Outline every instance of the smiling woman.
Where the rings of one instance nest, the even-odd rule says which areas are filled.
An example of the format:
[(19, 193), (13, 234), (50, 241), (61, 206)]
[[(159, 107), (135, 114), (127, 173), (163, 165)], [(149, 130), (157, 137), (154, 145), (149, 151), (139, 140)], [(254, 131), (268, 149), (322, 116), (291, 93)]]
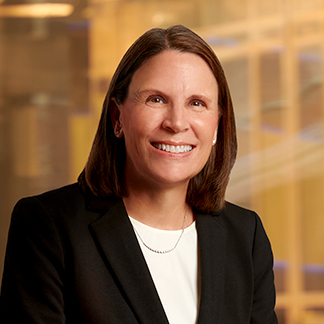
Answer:
[(25, 198), (18, 202), (13, 212), (8, 244), (1, 299), (1, 317), (8, 323), (57, 323), (116, 324), (133, 323), (190, 324), (195, 323), (276, 324), (273, 261), (270, 244), (259, 218), (255, 213), (224, 201), (226, 187), (236, 155), (236, 135), (233, 108), (225, 76), (217, 57), (205, 41), (186, 27), (174, 26), (167, 29), (152, 29), (140, 37), (125, 54), (114, 75), (106, 96), (99, 125), (88, 160), (77, 184), (73, 184), (35, 197)]
[[(215, 136), (207, 142), (211, 150), (207, 162), (200, 171), (189, 181), (186, 199), (191, 206), (207, 212), (218, 210), (223, 207), (226, 188), (231, 170), (236, 157), (237, 145), (234, 115), (230, 94), (224, 73), (220, 63), (210, 46), (197, 35), (185, 27), (177, 26), (165, 30), (161, 29), (152, 29), (140, 37), (130, 48), (121, 61), (112, 79), (104, 104), (101, 119), (90, 156), (84, 171), (79, 180), (96, 195), (103, 196), (114, 194), (120, 197), (129, 195), (125, 180), (124, 166), (126, 162), (124, 136), (120, 140), (115, 136), (116, 126), (111, 121), (120, 117), (115, 107), (131, 101), (128, 95), (134, 85), (133, 78), (144, 73), (155, 78), (155, 82), (159, 82), (154, 89), (149, 83), (142, 84), (143, 88), (138, 88), (136, 93), (132, 93), (132, 103), (148, 100), (154, 107), (162, 105), (170, 106), (169, 94), (161, 92), (168, 85), (174, 92), (180, 92), (191, 84), (191, 89), (187, 89), (186, 105), (193, 107), (198, 105), (198, 112), (205, 106), (210, 109), (204, 109), (210, 114), (217, 111), (217, 125), (212, 126), (217, 133), (217, 141), (213, 147)], [(152, 72), (149, 65), (160, 59), (164, 67)], [(172, 62), (173, 66), (165, 69), (170, 55), (179, 58)], [(100, 158), (106, 156), (111, 163), (107, 166)], [(209, 90), (203, 88), (200, 84), (203, 79), (203, 84), (209, 85)], [(179, 109), (169, 109), (171, 114), (178, 113)], [(189, 58), (187, 63), (182, 62), (182, 58)], [(163, 123), (170, 123), (169, 116)], [(178, 71), (171, 71), (176, 67)], [(189, 65), (194, 64), (194, 68)], [(201, 115), (206, 116), (206, 112)]]
[(163, 189), (164, 182), (169, 189), (181, 185), (187, 187), (189, 180), (198, 174), (206, 164), (212, 148), (212, 144), (217, 135), (218, 121), (218, 99), (217, 82), (210, 68), (204, 60), (198, 55), (174, 50), (167, 50), (154, 56), (145, 62), (134, 74), (128, 90), (128, 95), (123, 104), (112, 105), (114, 129), (119, 131), (119, 136), (124, 136), (126, 152), (125, 179), (129, 196), (125, 201), (130, 201), (133, 191), (137, 196), (139, 191), (138, 184), (145, 191), (145, 187)]

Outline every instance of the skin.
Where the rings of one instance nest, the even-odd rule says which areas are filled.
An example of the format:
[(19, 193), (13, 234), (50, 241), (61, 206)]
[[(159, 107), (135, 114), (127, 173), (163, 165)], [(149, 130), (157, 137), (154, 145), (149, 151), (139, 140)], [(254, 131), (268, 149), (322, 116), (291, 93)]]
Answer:
[[(151, 58), (143, 64), (135, 73), (130, 84), (127, 98), (121, 106), (116, 104), (113, 123), (115, 129), (120, 131), (120, 137), (125, 136), (126, 156), (125, 178), (129, 193), (129, 197), (123, 199), (128, 212), (132, 217), (150, 226), (165, 229), (178, 229), (182, 227), (184, 214), (187, 207), (185, 201), (189, 180), (201, 171), (208, 159), (213, 143), (217, 136), (217, 130), (219, 118), (218, 101), (218, 88), (216, 80), (210, 68), (204, 60), (196, 54), (171, 50), (167, 50)], [(159, 148), (159, 144), (174, 146), (180, 153), (166, 151)], [(194, 219), (191, 209), (189, 208), (186, 226), (190, 225)]]

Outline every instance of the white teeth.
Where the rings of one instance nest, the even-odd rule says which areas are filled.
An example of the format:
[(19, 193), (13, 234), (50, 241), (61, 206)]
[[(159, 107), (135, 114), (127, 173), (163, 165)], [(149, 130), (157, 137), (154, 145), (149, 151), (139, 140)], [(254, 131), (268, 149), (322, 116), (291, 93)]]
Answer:
[(158, 149), (164, 151), (174, 153), (183, 153), (188, 152), (192, 150), (192, 146), (190, 145), (182, 145), (178, 146), (163, 144), (154, 144), (156, 143), (152, 144)]

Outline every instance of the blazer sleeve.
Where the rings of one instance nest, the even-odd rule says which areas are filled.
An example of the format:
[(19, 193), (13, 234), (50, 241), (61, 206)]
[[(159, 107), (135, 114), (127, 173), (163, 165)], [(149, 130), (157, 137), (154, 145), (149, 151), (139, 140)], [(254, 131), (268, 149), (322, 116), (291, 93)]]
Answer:
[(251, 319), (251, 324), (276, 324), (278, 323), (276, 315), (274, 310), (276, 297), (275, 292), (273, 268), (273, 256), (271, 246), (260, 219), (255, 213), (256, 223), (252, 255), (253, 253), (254, 285), (254, 294)]
[(63, 292), (64, 255), (60, 237), (53, 221), (43, 205), (35, 198), (25, 198), (18, 202), (13, 211), (9, 232), (3, 277), (2, 283), (0, 303), (0, 321), (5, 324), (9, 323), (14, 324), (22, 323), (47, 324), (53, 323), (58, 324), (65, 323)]

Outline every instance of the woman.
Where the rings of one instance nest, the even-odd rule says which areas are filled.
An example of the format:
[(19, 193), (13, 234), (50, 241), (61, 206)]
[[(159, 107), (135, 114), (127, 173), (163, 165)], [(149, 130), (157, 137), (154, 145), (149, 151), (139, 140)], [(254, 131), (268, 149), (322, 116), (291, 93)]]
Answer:
[(174, 324), (243, 323), (275, 324), (277, 320), (274, 312), (275, 294), (273, 279), (271, 247), (258, 216), (254, 213), (224, 201), (225, 191), (236, 154), (236, 133), (231, 99), (223, 70), (213, 51), (201, 38), (184, 26), (174, 26), (167, 29), (152, 29), (140, 37), (125, 54), (112, 79), (104, 104), (101, 118), (88, 161), (77, 183), (42, 195), (21, 200), (14, 209), (9, 236), (2, 289), (2, 317), (9, 323), (124, 323), (170, 323)]

